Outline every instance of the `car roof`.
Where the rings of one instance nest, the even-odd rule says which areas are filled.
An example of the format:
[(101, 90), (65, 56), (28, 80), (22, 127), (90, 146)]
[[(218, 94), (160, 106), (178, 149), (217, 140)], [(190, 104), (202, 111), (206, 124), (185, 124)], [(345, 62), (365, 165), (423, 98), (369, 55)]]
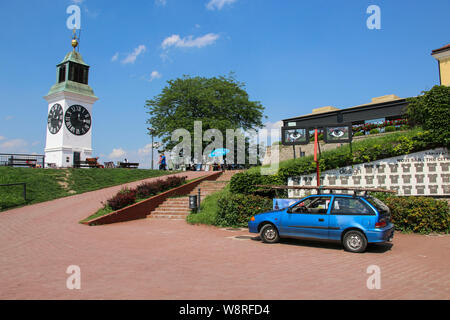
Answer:
[(340, 194), (314, 194), (316, 195), (311, 195), (306, 197), (313, 197), (330, 196), (330, 197), (333, 196), (349, 198), (366, 198), (369, 196), (364, 196), (360, 195), (356, 196), (352, 195)]

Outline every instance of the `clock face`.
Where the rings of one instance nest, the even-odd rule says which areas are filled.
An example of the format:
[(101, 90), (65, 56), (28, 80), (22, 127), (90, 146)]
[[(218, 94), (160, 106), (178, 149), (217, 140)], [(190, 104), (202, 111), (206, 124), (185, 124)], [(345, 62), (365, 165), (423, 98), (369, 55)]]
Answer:
[(63, 120), (63, 109), (61, 105), (60, 104), (56, 104), (54, 105), (53, 105), (49, 112), (48, 117), (48, 129), (51, 134), (57, 134), (60, 130), (62, 126)]
[(67, 109), (64, 119), (67, 129), (73, 134), (79, 136), (85, 135), (90, 129), (91, 125), (91, 116), (86, 108), (80, 105), (73, 105)]

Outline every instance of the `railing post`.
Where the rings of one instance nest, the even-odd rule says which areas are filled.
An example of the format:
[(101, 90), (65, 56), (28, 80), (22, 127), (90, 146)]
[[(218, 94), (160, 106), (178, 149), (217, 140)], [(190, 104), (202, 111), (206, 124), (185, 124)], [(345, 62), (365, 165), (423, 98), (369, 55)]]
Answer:
[(202, 189), (198, 188), (198, 211), (200, 211), (201, 199), (201, 190)]

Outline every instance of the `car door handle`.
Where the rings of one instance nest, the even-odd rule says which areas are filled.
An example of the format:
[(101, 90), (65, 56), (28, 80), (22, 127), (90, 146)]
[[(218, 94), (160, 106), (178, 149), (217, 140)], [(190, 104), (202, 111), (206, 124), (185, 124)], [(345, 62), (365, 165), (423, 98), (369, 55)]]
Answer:
[(319, 222), (324, 222), (326, 220), (323, 219), (319, 219)]

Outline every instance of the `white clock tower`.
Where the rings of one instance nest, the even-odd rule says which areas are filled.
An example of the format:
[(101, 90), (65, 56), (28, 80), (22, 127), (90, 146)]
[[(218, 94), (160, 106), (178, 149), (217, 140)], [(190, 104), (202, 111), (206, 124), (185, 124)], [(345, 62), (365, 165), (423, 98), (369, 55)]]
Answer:
[(87, 158), (92, 157), (92, 113), (93, 105), (98, 99), (94, 94), (92, 88), (88, 85), (89, 67), (83, 60), (81, 54), (75, 50), (78, 45), (78, 42), (75, 37), (72, 41), (73, 51), (69, 52), (61, 63), (57, 65), (57, 82), (50, 90), (45, 99), (48, 103), (48, 112), (47, 133), (45, 153), (46, 163), (55, 165), (58, 167), (73, 167), (79, 161), (83, 161)]

